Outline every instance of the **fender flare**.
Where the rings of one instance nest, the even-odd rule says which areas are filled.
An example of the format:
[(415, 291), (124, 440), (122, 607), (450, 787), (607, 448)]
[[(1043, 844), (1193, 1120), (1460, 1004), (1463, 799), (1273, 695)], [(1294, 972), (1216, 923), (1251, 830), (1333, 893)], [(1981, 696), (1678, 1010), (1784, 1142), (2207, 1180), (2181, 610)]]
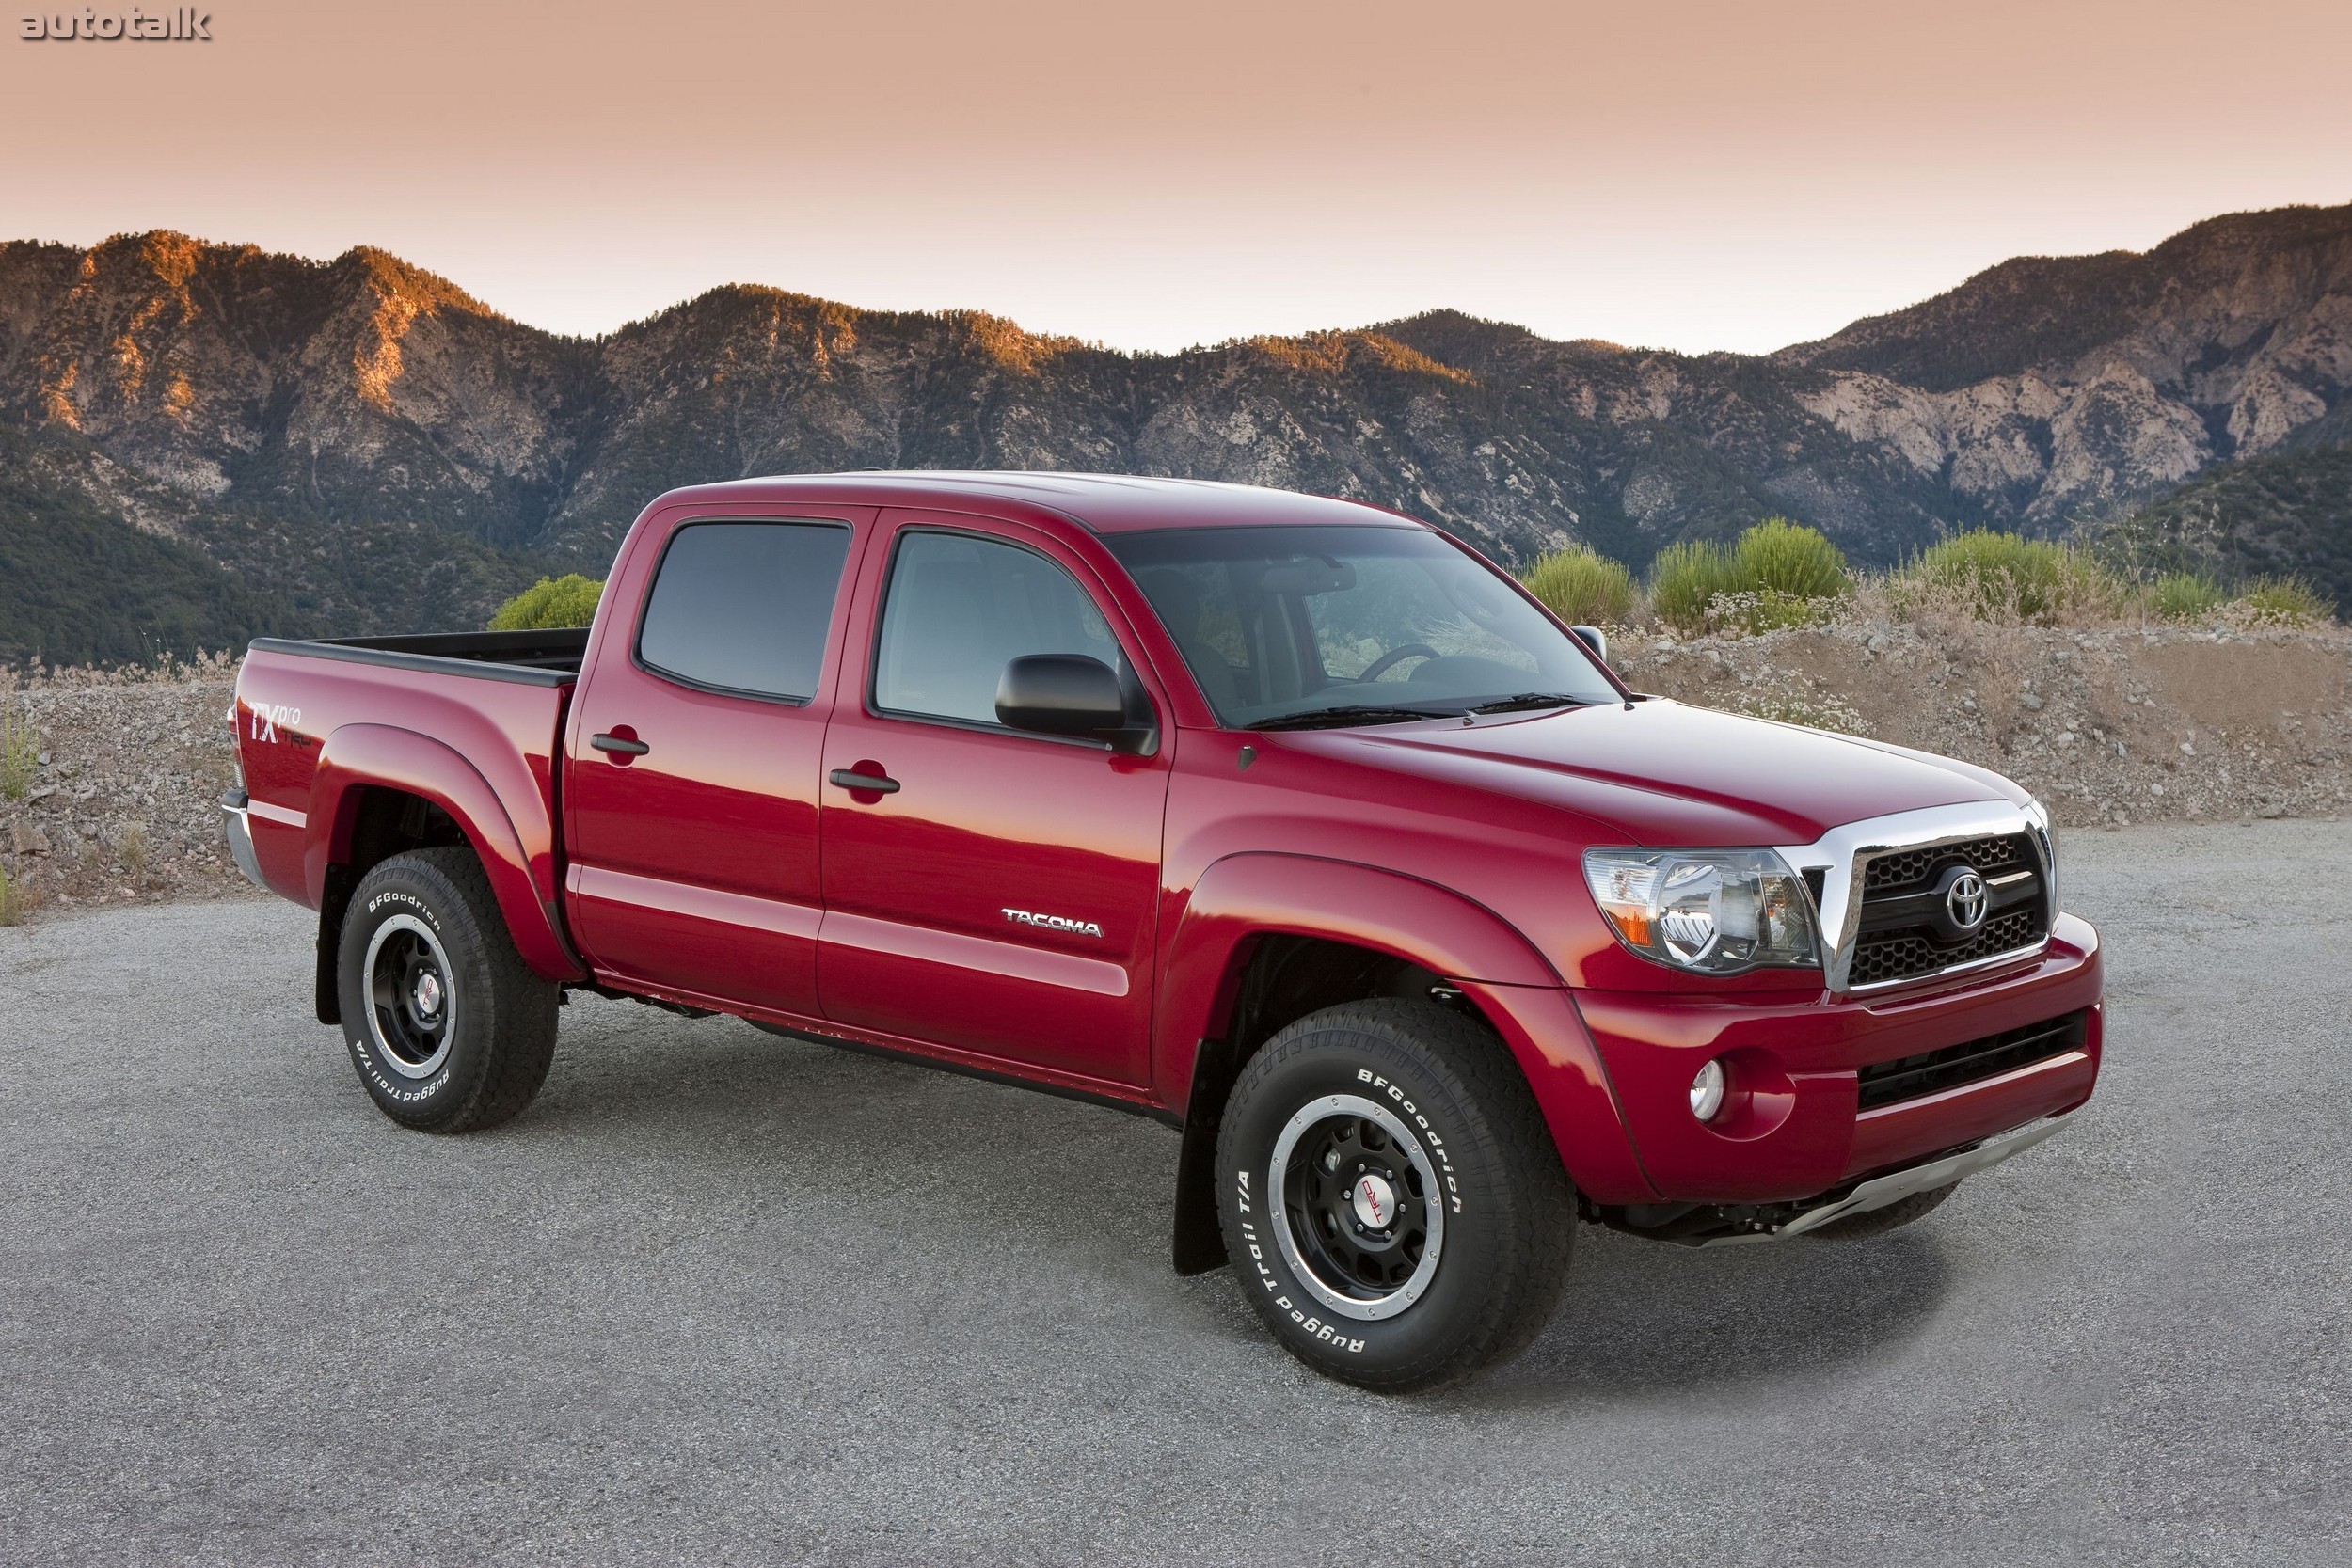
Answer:
[[(1215, 1146), (1225, 1096), (1243, 1064), (1224, 1033), (1258, 939), (1278, 933), (1317, 937), (1387, 953), (1465, 987), (1519, 1064), (1571, 1178), (1581, 1188), (1616, 1188), (1633, 1155), (1604, 1064), (1566, 1001), (1564, 977), (1524, 935), (1493, 911), (1453, 890), (1412, 876), (1356, 863), (1277, 852), (1245, 851), (1214, 862), (1200, 877), (1160, 956), (1154, 1072), (1163, 1102), (1185, 1107), (1175, 1213), (1174, 1261), (1180, 1274), (1203, 1273), (1226, 1260), (1215, 1208)], [(1545, 1022), (1532, 1030), (1515, 1016), (1514, 997), (1523, 997)]]
[[(472, 763), (451, 746), (420, 733), (388, 725), (357, 722), (333, 730), (325, 741), (312, 781), (303, 855), (305, 885), (310, 902), (323, 909), (329, 867), (349, 859), (363, 787), (385, 787), (421, 797), (451, 816), (479, 858), (517, 952), (533, 973), (551, 982), (587, 979), (587, 972), (564, 935), (555, 899), (551, 848), (544, 892), (525, 841), (504, 800)], [(537, 811), (532, 837), (551, 847), (553, 827), (534, 794), (529, 804)]]

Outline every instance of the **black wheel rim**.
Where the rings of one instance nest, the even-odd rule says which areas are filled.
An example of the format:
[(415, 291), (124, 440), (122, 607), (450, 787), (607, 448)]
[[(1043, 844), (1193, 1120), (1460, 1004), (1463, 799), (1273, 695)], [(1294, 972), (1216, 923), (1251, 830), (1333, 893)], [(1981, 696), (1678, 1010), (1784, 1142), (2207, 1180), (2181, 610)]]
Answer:
[(402, 913), (391, 918), (373, 935), (366, 961), (370, 1034), (386, 1066), (405, 1078), (420, 1079), (432, 1076), (445, 1062), (455, 1029), (457, 999), (450, 964), (436, 934), (419, 919)]
[(1393, 1316), (1417, 1301), (1432, 1280), (1443, 1241), (1443, 1197), (1427, 1153), (1391, 1112), (1356, 1096), (1327, 1096), (1301, 1109), (1278, 1140), (1273, 1176), (1281, 1196), (1278, 1241), (1302, 1283), (1326, 1307), (1347, 1318), (1375, 1319)]

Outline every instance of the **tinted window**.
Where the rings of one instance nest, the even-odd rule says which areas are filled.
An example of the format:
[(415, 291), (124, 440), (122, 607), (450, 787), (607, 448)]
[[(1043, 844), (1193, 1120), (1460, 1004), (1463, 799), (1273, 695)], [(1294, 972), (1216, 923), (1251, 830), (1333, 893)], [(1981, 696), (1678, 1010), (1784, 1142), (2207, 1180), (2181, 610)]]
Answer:
[(850, 539), (849, 528), (827, 524), (703, 523), (683, 527), (674, 534), (660, 567), (639, 636), (639, 657), (649, 669), (695, 684), (756, 695), (804, 700), (814, 695), (823, 661), (824, 645)]
[(898, 548), (885, 605), (875, 682), (875, 705), (883, 710), (994, 723), (997, 684), (1008, 661), (1028, 654), (1086, 654), (1120, 670), (1120, 651), (1094, 603), (1062, 569), (1028, 549), (968, 536), (918, 531), (904, 535)]
[(1481, 704), (1541, 692), (1587, 703), (1614, 701), (1616, 692), (1582, 647), (1485, 565), (1429, 531), (1393, 526), (1298, 526), (1154, 531), (1111, 536), (1104, 543), (1136, 578), (1224, 722), (1248, 725), (1327, 709), (1389, 705), (1467, 710)]

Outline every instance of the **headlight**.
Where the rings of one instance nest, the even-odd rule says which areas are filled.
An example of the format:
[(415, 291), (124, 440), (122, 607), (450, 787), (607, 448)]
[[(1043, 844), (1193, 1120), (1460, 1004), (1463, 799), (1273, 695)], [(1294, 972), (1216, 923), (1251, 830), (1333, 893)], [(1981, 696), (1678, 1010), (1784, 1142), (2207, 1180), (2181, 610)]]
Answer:
[(1646, 850), (1629, 848), (1594, 848), (1584, 852), (1584, 869), (1591, 893), (1621, 942), (1641, 957), (1698, 973), (1731, 974), (1763, 966), (1818, 966), (1820, 960), (1809, 899), (1802, 881), (1772, 849)]

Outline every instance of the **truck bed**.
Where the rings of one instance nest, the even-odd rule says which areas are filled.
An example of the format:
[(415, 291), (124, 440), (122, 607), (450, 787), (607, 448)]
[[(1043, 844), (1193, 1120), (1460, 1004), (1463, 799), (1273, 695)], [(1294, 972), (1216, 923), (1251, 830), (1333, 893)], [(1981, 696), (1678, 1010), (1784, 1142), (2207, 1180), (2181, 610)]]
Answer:
[(585, 629), (373, 637), (333, 641), (256, 639), (240, 669), (233, 717), (243, 784), (223, 804), (243, 828), (263, 886), (313, 908), (329, 908), (339, 894), (326, 873), (358, 837), (398, 830), (381, 818), (383, 796), (413, 796), (462, 825), (527, 962), (549, 976), (577, 971), (551, 912), (560, 893), (554, 814), (564, 724), (589, 640)]
[(250, 646), (258, 651), (545, 686), (567, 686), (578, 678), (590, 632), (585, 627), (546, 630), (434, 633), (329, 640), (256, 639)]

